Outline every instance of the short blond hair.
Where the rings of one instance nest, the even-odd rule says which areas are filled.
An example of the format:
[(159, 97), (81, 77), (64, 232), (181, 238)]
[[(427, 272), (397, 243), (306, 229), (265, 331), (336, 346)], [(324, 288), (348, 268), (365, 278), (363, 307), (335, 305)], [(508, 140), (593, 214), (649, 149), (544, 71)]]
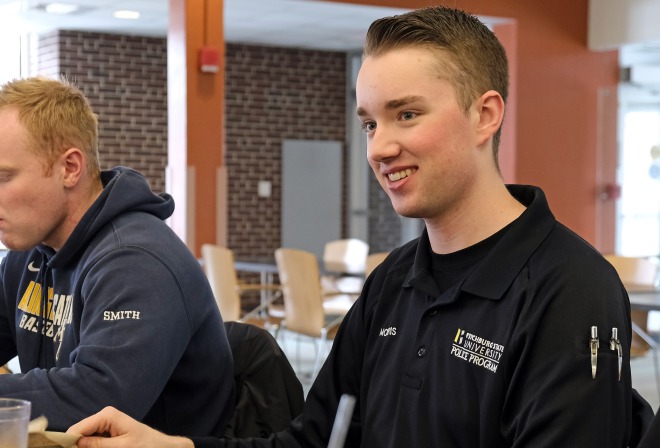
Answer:
[(75, 147), (83, 151), (86, 157), (87, 169), (94, 178), (100, 175), (100, 167), (98, 151), (98, 119), (84, 94), (70, 81), (65, 78), (53, 79), (40, 76), (14, 80), (6, 83), (0, 89), (0, 108), (15, 108), (18, 112), (18, 118), (25, 128), (32, 142), (32, 149), (44, 158), (45, 172), (49, 172), (57, 158), (67, 149)]
[[(474, 100), (490, 89), (498, 92), (506, 103), (509, 88), (507, 55), (503, 47), (493, 32), (474, 15), (461, 10), (443, 6), (433, 6), (410, 11), (399, 15), (379, 19), (373, 22), (368, 30), (363, 51), (363, 58), (380, 55), (389, 51), (413, 47), (429, 48), (439, 56), (438, 75), (452, 83), (457, 94), (459, 104), (467, 114)], [(498, 153), (502, 127), (493, 135), (493, 150), (495, 162), (498, 167)]]

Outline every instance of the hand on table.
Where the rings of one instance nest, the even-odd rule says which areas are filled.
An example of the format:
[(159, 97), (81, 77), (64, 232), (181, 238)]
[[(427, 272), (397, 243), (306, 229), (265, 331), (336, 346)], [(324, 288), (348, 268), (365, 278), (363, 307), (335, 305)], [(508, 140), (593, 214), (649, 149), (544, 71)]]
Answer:
[[(101, 411), (79, 422), (68, 429), (67, 433), (81, 434), (85, 436), (77, 442), (77, 448), (194, 448), (192, 441), (182, 437), (169, 436), (159, 432), (141, 423), (112, 407), (107, 407)], [(106, 434), (110, 437), (95, 436), (96, 434)]]

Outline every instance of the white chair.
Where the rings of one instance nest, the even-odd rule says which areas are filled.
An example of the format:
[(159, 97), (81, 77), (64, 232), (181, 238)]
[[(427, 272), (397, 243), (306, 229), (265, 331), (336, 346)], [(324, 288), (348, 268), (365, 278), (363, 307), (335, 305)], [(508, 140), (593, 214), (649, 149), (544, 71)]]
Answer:
[(330, 241), (324, 245), (324, 249), (323, 258), (324, 274), (321, 278), (323, 289), (329, 292), (345, 292), (355, 294), (360, 292), (365, 278), (366, 262), (369, 249), (368, 244), (361, 240), (353, 238)]
[(366, 261), (369, 250), (369, 245), (361, 240), (353, 238), (330, 241), (326, 243), (324, 247), (323, 260), (325, 271), (342, 274), (362, 275), (365, 273)]

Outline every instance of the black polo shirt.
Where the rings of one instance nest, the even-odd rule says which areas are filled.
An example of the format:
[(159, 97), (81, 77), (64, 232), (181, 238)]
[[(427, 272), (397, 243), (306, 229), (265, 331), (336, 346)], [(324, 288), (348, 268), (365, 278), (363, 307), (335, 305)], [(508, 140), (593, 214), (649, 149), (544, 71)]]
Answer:
[[(289, 431), (278, 434), (264, 444), (233, 442), (222, 446), (285, 446), (326, 447), (339, 397), (345, 392), (358, 398), (346, 446), (371, 448), (420, 447), (535, 447), (627, 447), (631, 434), (631, 379), (628, 359), (631, 334), (629, 300), (616, 272), (594, 248), (553, 218), (542, 190), (527, 186), (508, 186), (511, 193), (527, 208), (461, 282), (443, 292), (431, 276), (430, 246), (427, 234), (394, 251), (370, 276), (358, 301), (344, 320), (330, 354), (308, 396), (303, 413)], [(598, 328), (597, 374), (592, 378), (590, 342), (592, 325)], [(623, 367), (619, 378), (617, 351), (610, 349), (611, 328), (616, 328), (623, 348)]]

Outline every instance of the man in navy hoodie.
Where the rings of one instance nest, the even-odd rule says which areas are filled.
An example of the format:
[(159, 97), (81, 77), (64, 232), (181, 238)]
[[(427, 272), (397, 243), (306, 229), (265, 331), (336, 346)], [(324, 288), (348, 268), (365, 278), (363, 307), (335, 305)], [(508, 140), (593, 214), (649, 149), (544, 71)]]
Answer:
[(164, 432), (191, 435), (218, 435), (233, 407), (234, 390), (232, 357), (221, 318), (208, 282), (195, 257), (163, 221), (173, 213), (174, 201), (168, 194), (153, 194), (146, 179), (136, 171), (122, 167), (102, 172), (99, 167), (97, 118), (83, 94), (69, 82), (38, 77), (9, 82), (0, 89), (0, 240), (10, 251), (0, 266), (0, 365), (18, 355), (22, 373), (0, 376), (0, 396), (24, 399), (32, 402), (32, 416), (46, 415), (51, 429), (60, 430), (110, 404)]

